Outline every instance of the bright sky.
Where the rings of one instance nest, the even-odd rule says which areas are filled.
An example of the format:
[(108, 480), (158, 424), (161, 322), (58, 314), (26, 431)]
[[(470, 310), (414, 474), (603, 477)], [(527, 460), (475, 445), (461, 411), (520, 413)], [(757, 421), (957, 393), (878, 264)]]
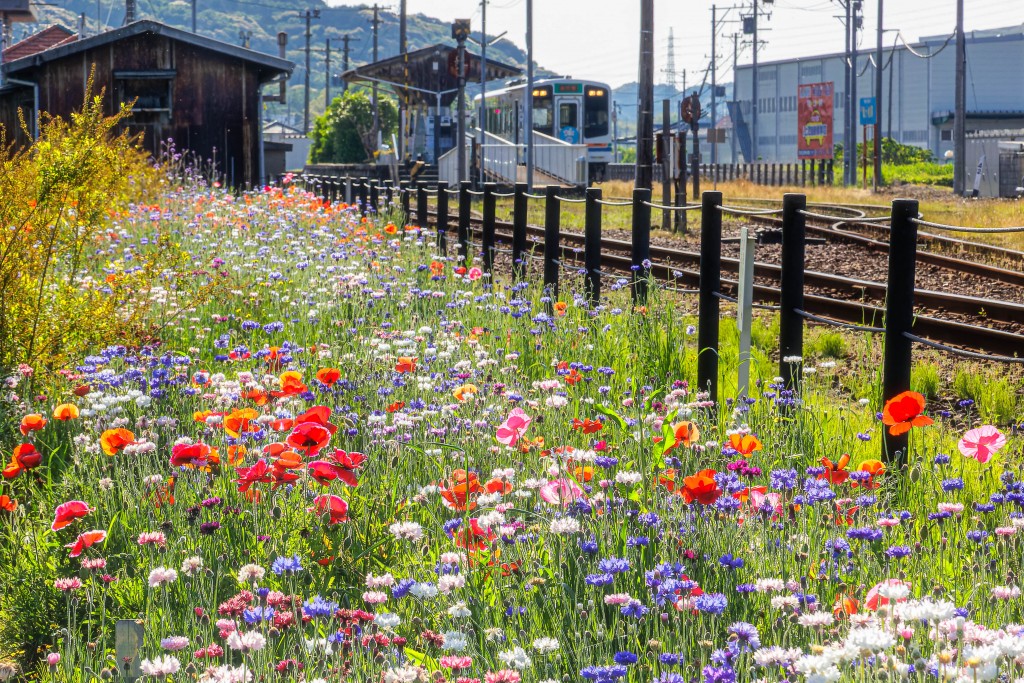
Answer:
[[(637, 79), (638, 67), (639, 0), (534, 0), (535, 60), (544, 67), (576, 77), (597, 79), (615, 86)], [(763, 23), (761, 61), (843, 51), (844, 30), (836, 16), (843, 12), (835, 0), (777, 0), (772, 4), (761, 3), (772, 17)], [(655, 0), (655, 69), (660, 72), (667, 64), (669, 27), (674, 28), (676, 69), (686, 69), (688, 85), (701, 80), (711, 53), (711, 2), (707, 0)], [(886, 0), (885, 5), (885, 27), (899, 29), (909, 42), (930, 35), (949, 35), (955, 27), (955, 0)], [(966, 30), (1002, 27), (1024, 23), (1024, 0), (965, 0)], [(507, 38), (525, 48), (526, 0), (488, 0), (487, 32), (490, 36), (508, 30)], [(409, 13), (424, 13), (447, 21), (471, 16), (475, 32), (481, 28), (480, 0), (407, 0)], [(719, 27), (719, 78), (723, 83), (732, 81), (732, 33), (742, 31), (738, 23), (727, 23)], [(875, 49), (877, 20), (877, 0), (866, 0), (861, 49)], [(333, 5), (359, 5), (367, 1), (327, 0)], [(750, 47), (741, 49), (740, 63), (750, 62)], [(385, 0), (382, 5), (397, 12), (398, 0)], [(733, 10), (726, 15), (728, 19), (739, 19), (740, 12)], [(749, 8), (752, 0), (741, 0), (735, 4)], [(886, 45), (891, 45), (897, 34), (887, 34)], [(717, 5), (725, 8), (734, 4), (724, 0)], [(666, 80), (659, 72), (657, 82)]]

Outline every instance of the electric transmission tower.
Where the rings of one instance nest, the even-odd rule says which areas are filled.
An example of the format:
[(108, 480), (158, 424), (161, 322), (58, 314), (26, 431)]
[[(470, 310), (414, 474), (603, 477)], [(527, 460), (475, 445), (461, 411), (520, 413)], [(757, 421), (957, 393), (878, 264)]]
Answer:
[(678, 78), (679, 74), (676, 70), (674, 36), (674, 30), (671, 26), (669, 30), (666, 67), (662, 70), (665, 76), (668, 84), (674, 89), (678, 90)]

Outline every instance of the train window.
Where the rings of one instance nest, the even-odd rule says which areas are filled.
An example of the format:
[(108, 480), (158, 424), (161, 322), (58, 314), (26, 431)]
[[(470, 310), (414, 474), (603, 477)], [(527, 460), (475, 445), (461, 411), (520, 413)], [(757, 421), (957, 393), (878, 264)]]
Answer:
[(540, 97), (534, 96), (533, 121), (533, 126), (534, 130), (547, 135), (553, 135), (554, 118), (553, 103), (550, 97)]
[(574, 102), (562, 102), (559, 107), (559, 124), (560, 128), (568, 127), (577, 128), (579, 124), (578, 117), (578, 105)]
[(603, 88), (591, 88), (587, 90), (584, 107), (584, 121), (585, 127), (584, 134), (586, 138), (599, 137), (608, 135), (609, 129), (609, 104), (607, 91)]

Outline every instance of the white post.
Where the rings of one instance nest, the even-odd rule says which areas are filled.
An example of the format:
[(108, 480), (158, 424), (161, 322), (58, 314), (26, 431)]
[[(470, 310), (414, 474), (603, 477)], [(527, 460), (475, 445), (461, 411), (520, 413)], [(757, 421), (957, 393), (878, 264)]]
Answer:
[(753, 309), (754, 261), (756, 239), (749, 231), (747, 227), (741, 227), (740, 232), (740, 257), (737, 316), (737, 322), (739, 329), (739, 358), (737, 399), (742, 400), (748, 396), (750, 378), (752, 313)]

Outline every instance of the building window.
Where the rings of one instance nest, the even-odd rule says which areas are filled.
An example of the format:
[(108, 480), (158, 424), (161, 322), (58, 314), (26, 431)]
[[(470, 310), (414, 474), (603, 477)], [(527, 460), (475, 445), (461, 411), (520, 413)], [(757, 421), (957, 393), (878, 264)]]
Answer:
[(941, 141), (947, 142), (952, 141), (952, 129), (946, 129), (940, 131), (940, 137)]
[(160, 70), (152, 71), (115, 71), (114, 75), (119, 103), (128, 104), (134, 101), (133, 112), (142, 113), (146, 112), (164, 114), (170, 114), (172, 110), (174, 71)]

